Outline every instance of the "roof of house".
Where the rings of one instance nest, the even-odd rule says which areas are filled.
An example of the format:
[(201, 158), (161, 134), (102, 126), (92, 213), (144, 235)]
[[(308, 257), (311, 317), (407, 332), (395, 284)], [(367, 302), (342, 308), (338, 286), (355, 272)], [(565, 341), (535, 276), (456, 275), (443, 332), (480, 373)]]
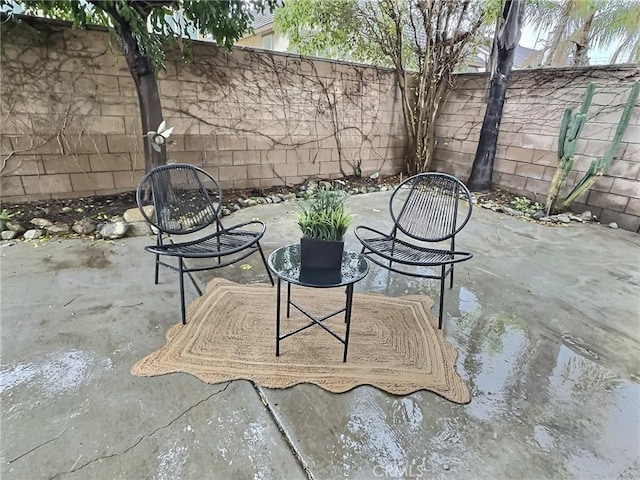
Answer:
[(252, 25), (253, 29), (256, 30), (263, 27), (273, 23), (274, 21), (274, 14), (266, 10), (262, 13), (258, 12), (253, 13), (254, 19)]

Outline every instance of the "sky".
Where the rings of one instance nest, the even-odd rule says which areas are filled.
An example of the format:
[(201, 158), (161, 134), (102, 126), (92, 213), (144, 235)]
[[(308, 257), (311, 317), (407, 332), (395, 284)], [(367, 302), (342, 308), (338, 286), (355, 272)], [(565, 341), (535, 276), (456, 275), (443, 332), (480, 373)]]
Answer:
[[(529, 25), (525, 25), (522, 30), (522, 35), (519, 44), (524, 47), (534, 49), (541, 49), (543, 45), (543, 41), (547, 36), (547, 31), (540, 31)], [(596, 48), (590, 49), (589, 54), (590, 64), (593, 65), (607, 64), (616, 48), (615, 44), (606, 49), (600, 49)]]

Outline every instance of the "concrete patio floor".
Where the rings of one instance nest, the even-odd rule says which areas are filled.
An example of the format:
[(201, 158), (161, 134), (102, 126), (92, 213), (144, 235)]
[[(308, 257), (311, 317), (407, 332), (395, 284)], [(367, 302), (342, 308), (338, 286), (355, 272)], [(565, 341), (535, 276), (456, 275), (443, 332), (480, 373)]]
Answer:
[[(141, 379), (130, 374), (131, 365), (164, 344), (166, 330), (180, 319), (177, 274), (163, 270), (159, 286), (153, 284), (153, 257), (142, 250), (150, 238), (128, 238), (112, 242), (77, 240), (50, 241), (37, 247), (24, 243), (1, 246), (1, 341), (0, 386), (1, 398), (1, 479), (258, 479), (485, 478), (489, 479), (594, 478), (640, 478), (640, 235), (596, 225), (543, 226), (477, 208), (468, 226), (458, 238), (458, 248), (475, 252), (475, 258), (457, 268), (454, 289), (447, 291), (444, 333), (459, 352), (456, 368), (471, 390), (472, 403), (459, 406), (425, 390), (399, 398), (365, 385), (343, 394), (331, 394), (309, 384), (278, 391), (260, 388), (245, 380), (211, 386), (186, 373)], [(226, 223), (258, 217), (269, 225), (263, 244), (267, 254), (282, 244), (298, 242), (291, 203), (248, 208), (234, 214)], [(436, 298), (436, 285), (426, 280), (391, 275), (372, 265), (369, 275), (355, 289), (394, 295), (425, 293)], [(358, 223), (388, 228), (388, 192), (351, 197), (349, 203)], [(252, 256), (250, 271), (236, 265), (196, 276), (200, 290), (214, 275), (245, 283), (267, 281), (259, 256)], [(350, 230), (346, 246), (359, 248)], [(193, 285), (188, 286), (189, 301), (199, 295)]]

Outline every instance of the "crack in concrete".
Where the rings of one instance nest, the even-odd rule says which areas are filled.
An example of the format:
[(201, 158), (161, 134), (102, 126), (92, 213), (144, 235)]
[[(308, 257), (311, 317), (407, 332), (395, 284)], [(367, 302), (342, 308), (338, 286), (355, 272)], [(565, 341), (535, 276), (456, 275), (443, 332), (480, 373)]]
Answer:
[(136, 442), (125, 449), (125, 450), (108, 455), (100, 456), (89, 461), (76, 468), (73, 468), (66, 472), (61, 472), (49, 478), (48, 480), (53, 480), (61, 476), (76, 472), (95, 462), (119, 456), (127, 453), (139, 445), (143, 441), (148, 438), (153, 436), (157, 432), (170, 426), (192, 410), (196, 408), (218, 394), (223, 393), (231, 384), (231, 382), (227, 382), (226, 386), (220, 390), (211, 394), (185, 410), (165, 425), (157, 428), (150, 433), (142, 436)]
[(24, 453), (6, 462), (10, 464), (16, 461), (33, 452), (43, 446), (58, 439), (61, 436), (68, 430), (68, 427), (61, 432), (56, 436), (36, 446)]
[(262, 402), (265, 406), (269, 415), (271, 416), (282, 436), (285, 442), (289, 447), (297, 461), (309, 480), (314, 480), (314, 477), (309, 467), (304, 460), (301, 454), (296, 447), (293, 441), (286, 432), (283, 426), (267, 398), (264, 394), (261, 387), (254, 383), (253, 384), (254, 388), (258, 394)]

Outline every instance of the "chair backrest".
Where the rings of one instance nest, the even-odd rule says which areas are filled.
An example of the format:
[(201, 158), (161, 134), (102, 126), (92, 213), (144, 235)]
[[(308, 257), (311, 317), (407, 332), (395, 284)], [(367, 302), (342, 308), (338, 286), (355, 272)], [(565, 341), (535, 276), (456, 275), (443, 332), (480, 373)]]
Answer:
[[(202, 169), (188, 164), (178, 164), (174, 163), (156, 167), (144, 176), (137, 187), (136, 198), (138, 206), (146, 220), (163, 232), (171, 234), (188, 234), (202, 229), (216, 222), (220, 225), (219, 220), (219, 213), (222, 206), (222, 192), (218, 183), (212, 176)], [(144, 209), (145, 205), (153, 205), (155, 211), (153, 217), (148, 216)]]
[(472, 200), (469, 190), (461, 181), (450, 175), (439, 173), (422, 173), (409, 178), (400, 184), (394, 192), (390, 200), (390, 211), (396, 228), (408, 236), (422, 241), (435, 242), (445, 240), (453, 237), (465, 226), (471, 216), (472, 208)]

